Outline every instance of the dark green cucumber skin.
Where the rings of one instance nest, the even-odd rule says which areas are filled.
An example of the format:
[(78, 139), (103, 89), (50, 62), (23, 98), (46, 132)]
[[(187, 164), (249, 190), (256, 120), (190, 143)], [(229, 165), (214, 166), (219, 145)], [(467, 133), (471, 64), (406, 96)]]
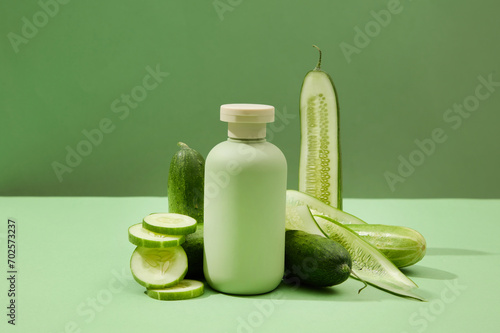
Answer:
[(195, 219), (199, 223), (203, 223), (204, 191), (204, 177), (205, 161), (202, 155), (195, 150), (182, 143), (178, 143), (181, 148), (172, 158), (169, 171), (167, 192), (168, 198), (169, 212), (187, 215)]
[(410, 266), (418, 262), (425, 256), (426, 250), (426, 242), (424, 237), (417, 231), (406, 227), (372, 224), (360, 225), (344, 225), (356, 233), (364, 240), (372, 245), (385, 255), (385, 256), (399, 268)]
[(350, 275), (352, 265), (352, 261), (350, 255), (346, 249), (338, 243), (331, 239), (297, 230), (287, 230), (285, 236), (285, 281), (294, 279), (298, 279), (301, 284), (317, 287), (325, 287), (337, 285), (347, 280)]
[(204, 279), (203, 266), (203, 249), (204, 245), (203, 234), (204, 224), (198, 224), (196, 232), (186, 235), (186, 239), (182, 246), (184, 249), (188, 258), (188, 271), (185, 278), (192, 279)]

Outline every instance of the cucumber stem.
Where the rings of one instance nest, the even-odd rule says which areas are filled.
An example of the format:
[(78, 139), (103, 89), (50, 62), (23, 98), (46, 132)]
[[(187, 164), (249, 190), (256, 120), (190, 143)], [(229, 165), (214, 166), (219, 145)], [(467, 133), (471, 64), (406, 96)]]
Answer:
[(351, 268), (350, 274), (354, 276), (357, 279), (363, 283), (365, 285), (360, 289), (358, 290), (358, 294), (369, 285), (363, 280), (356, 275), (352, 269)]
[(319, 51), (319, 59), (317, 64), (314, 70), (317, 71), (317, 70), (319, 71), (320, 69), (322, 57), (322, 53), (318, 46), (314, 45), (311, 45)]
[(185, 149), (190, 149), (190, 147), (186, 144), (182, 142), (178, 142), (178, 144), (177, 144), (180, 148)]

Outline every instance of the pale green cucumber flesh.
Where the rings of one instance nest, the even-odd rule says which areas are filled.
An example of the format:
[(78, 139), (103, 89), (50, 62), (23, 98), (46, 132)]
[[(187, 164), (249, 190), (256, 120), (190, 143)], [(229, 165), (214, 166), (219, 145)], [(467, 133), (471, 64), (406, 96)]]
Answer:
[(150, 231), (167, 235), (184, 235), (192, 233), (196, 231), (197, 224), (195, 219), (186, 215), (173, 213), (154, 213), (147, 216), (143, 219), (143, 228), (144, 228)]
[(286, 230), (299, 230), (307, 232), (311, 234), (319, 235), (324, 237), (328, 237), (318, 226), (314, 221), (313, 217), (310, 211), (306, 205), (300, 206), (293, 206), (287, 205), (286, 210)]
[(137, 224), (133, 225), (128, 229), (129, 241), (133, 244), (137, 246), (151, 248), (164, 248), (178, 246), (185, 242), (185, 235), (166, 235), (158, 233), (153, 232), (143, 228), (142, 223)]
[(314, 216), (314, 220), (325, 234), (345, 247), (350, 254), (352, 259), (352, 269), (358, 278), (374, 286), (398, 295), (414, 298), (420, 300), (425, 300), (420, 296), (413, 291), (417, 286), (414, 282), (407, 277), (390, 261), (379, 251), (361, 238), (353, 231), (347, 227), (325, 216)]
[(313, 214), (318, 215), (323, 215), (327, 216), (336, 221), (343, 224), (365, 224), (367, 223), (358, 218), (339, 209), (333, 207), (326, 204), (314, 197), (309, 194), (299, 191), (291, 190), (287, 190), (286, 196), (287, 206), (298, 206), (307, 205)]
[(133, 253), (131, 258), (130, 265), (131, 271), (134, 278), (138, 283), (149, 289), (154, 288), (164, 288), (172, 286), (178, 283), (186, 275), (188, 264), (187, 257), (182, 247), (178, 246), (166, 248), (151, 248), (137, 247)]
[(301, 91), (300, 102), (301, 142), (299, 173), (299, 190), (310, 194), (328, 205), (342, 209), (341, 159), (339, 136), (339, 119), (337, 98), (334, 86), (328, 74), (320, 70), (316, 69), (307, 73), (304, 79)]
[(410, 228), (399, 226), (367, 224), (365, 225), (348, 225), (349, 229), (353, 230), (363, 239), (374, 246), (398, 267), (406, 267), (414, 264), (418, 262), (425, 256), (426, 250), (426, 239), (417, 231)]
[(200, 296), (204, 293), (204, 284), (201, 282), (196, 280), (184, 279), (174, 286), (162, 289), (149, 289), (145, 292), (149, 297), (160, 300), (181, 300), (193, 298)]

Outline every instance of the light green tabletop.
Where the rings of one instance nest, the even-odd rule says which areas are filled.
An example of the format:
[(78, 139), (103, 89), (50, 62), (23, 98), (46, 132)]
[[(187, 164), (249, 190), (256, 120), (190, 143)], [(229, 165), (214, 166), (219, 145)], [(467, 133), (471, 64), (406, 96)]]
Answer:
[[(319, 290), (300, 288), (283, 285), (269, 294), (247, 297), (228, 296), (208, 289), (201, 298), (183, 301), (162, 302), (146, 297), (143, 288), (132, 279), (129, 269), (129, 260), (134, 247), (127, 239), (127, 228), (149, 213), (167, 210), (167, 198), (149, 197), (114, 198), (100, 197), (68, 197), (64, 198), (2, 197), (0, 201), (0, 249), (2, 277), (0, 285), (1, 331), (16, 332), (243, 332), (459, 332), (496, 332), (500, 323), (499, 277), (500, 273), (500, 200), (461, 200), (437, 199), (429, 200), (345, 199), (345, 210), (372, 223), (404, 225), (420, 231), (427, 239), (428, 249), (426, 257), (416, 265), (404, 270), (418, 285), (429, 301), (422, 302), (401, 298), (370, 287), (357, 294), (362, 283), (351, 279), (339, 286)], [(9, 218), (16, 222), (16, 326), (7, 325), (9, 278), (7, 263), (7, 224)]]

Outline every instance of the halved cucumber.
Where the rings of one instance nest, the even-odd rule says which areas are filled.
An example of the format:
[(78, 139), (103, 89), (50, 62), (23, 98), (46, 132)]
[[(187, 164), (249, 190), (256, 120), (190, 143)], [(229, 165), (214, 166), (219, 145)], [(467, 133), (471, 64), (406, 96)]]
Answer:
[(311, 194), (326, 204), (341, 209), (342, 203), (341, 164), (338, 103), (336, 91), (330, 76), (320, 69), (321, 63), (321, 51), (314, 45), (319, 51), (319, 60), (316, 68), (308, 72), (304, 79), (301, 91), (300, 102), (301, 142), (299, 173), (299, 190)]
[(182, 247), (176, 246), (162, 249), (156, 248), (151, 248), (137, 247), (133, 253), (131, 258), (130, 265), (133, 277), (140, 284), (148, 288), (164, 288), (172, 286), (178, 283), (186, 275), (188, 264), (186, 254)]
[(173, 213), (155, 213), (144, 217), (142, 227), (150, 231), (167, 235), (186, 235), (192, 233), (196, 231), (196, 220), (193, 218), (186, 215), (179, 214)]
[(162, 248), (173, 247), (181, 245), (185, 240), (185, 236), (181, 235), (166, 235), (157, 233), (147, 230), (142, 227), (142, 222), (137, 224), (133, 225), (128, 229), (129, 237), (129, 241), (133, 244), (137, 246), (149, 248)]
[(291, 190), (287, 190), (286, 196), (287, 206), (300, 206), (304, 205), (308, 206), (312, 213), (316, 215), (323, 215), (327, 216), (336, 221), (343, 224), (367, 224), (364, 221), (356, 217), (341, 210), (328, 205), (322, 202), (316, 198), (308, 194), (299, 191)]
[(171, 287), (162, 289), (149, 289), (145, 292), (149, 297), (160, 300), (181, 300), (193, 298), (200, 296), (204, 293), (204, 285), (201, 281), (193, 280), (186, 279), (181, 281), (177, 284)]

